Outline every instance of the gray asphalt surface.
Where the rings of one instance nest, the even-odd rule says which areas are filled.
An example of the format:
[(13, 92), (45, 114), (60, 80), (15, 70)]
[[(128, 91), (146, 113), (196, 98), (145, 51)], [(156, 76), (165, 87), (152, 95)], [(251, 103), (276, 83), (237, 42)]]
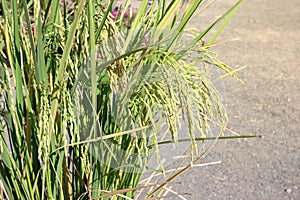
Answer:
[[(221, 164), (193, 169), (177, 179), (172, 185), (174, 190), (179, 193), (190, 193), (185, 198), (194, 200), (201, 199), (220, 200), (224, 199), (267, 200), (295, 200), (300, 199), (300, 61), (300, 0), (288, 0), (284, 1), (276, 0), (253, 0), (244, 2), (223, 33), (219, 41), (238, 38), (239, 40), (221, 44), (214, 49), (219, 53), (219, 58), (230, 65), (236, 67), (247, 65), (246, 69), (238, 73), (239, 77), (246, 83), (242, 85), (231, 78), (224, 80), (227, 107), (230, 119), (229, 128), (243, 135), (255, 134), (264, 136), (263, 138), (251, 139), (243, 139), (228, 141), (219, 141), (216, 147), (201, 163), (221, 161)], [(234, 0), (217, 1), (203, 19), (194, 20), (192, 26), (201, 27), (203, 21), (205, 25), (205, 20), (218, 16), (233, 4)]]

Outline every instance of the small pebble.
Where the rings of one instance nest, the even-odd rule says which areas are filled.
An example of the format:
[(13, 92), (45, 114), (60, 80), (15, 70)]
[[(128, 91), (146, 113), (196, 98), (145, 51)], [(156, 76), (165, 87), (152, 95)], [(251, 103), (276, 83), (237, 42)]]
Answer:
[(299, 188), (296, 186), (294, 186), (294, 189), (297, 190)]
[(289, 188), (285, 190), (287, 193), (291, 193), (292, 191), (293, 190)]

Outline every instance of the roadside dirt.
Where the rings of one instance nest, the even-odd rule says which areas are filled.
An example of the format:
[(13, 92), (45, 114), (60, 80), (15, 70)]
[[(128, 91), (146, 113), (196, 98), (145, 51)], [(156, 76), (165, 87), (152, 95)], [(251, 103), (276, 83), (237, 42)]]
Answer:
[[(229, 128), (242, 135), (257, 134), (264, 138), (224, 141), (219, 141), (215, 149), (201, 162), (221, 161), (221, 164), (193, 169), (177, 179), (172, 185), (174, 190), (179, 193), (190, 193), (185, 198), (194, 200), (203, 199), (219, 200), (226, 199), (293, 200), (300, 199), (300, 62), (299, 58), (300, 52), (300, 0), (279, 1), (254, 0), (245, 1), (229, 23), (219, 40), (238, 39), (240, 40), (218, 45), (214, 50), (220, 54), (219, 58), (231, 66), (236, 67), (245, 65), (248, 67), (237, 74), (246, 84), (240, 84), (231, 78), (224, 80), (225, 87), (226, 103), (230, 119)], [(230, 0), (216, 2), (213, 7), (206, 11), (207, 15), (205, 19), (218, 16), (236, 1)], [(192, 26), (202, 26), (200, 18), (193, 22)]]

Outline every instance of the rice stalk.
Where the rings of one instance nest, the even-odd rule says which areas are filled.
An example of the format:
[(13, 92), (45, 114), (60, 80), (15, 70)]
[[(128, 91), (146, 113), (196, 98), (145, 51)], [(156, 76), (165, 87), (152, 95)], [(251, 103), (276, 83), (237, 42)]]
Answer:
[[(151, 155), (157, 155), (157, 161), (164, 173), (164, 166), (160, 159), (159, 145), (189, 141), (191, 145), (189, 154), (191, 164), (198, 162), (199, 150), (195, 141), (215, 139), (211, 128), (224, 126), (228, 121), (221, 94), (216, 90), (208, 69), (209, 65), (221, 69), (226, 73), (222, 77), (231, 76), (235, 77), (236, 70), (219, 61), (210, 49), (213, 44), (240, 4), (241, 0), (205, 30), (197, 33), (190, 33), (186, 27), (188, 23), (202, 4), (201, 0), (194, 1), (186, 5), (181, 1), (153, 1), (153, 5), (148, 5), (148, 1), (143, 0), (139, 9), (134, 17), (126, 20), (129, 24), (123, 25), (130, 1), (126, 1), (118, 19), (114, 19), (112, 13), (114, 1), (110, 1), (108, 5), (99, 0), (87, 1), (33, 1), (18, 0), (6, 1), (2, 0), (0, 22), (1, 39), (0, 68), (0, 135), (0, 188), (6, 199), (98, 199), (111, 199), (134, 198), (137, 189), (147, 188), (153, 195), (167, 194), (164, 190), (166, 185), (176, 177), (192, 166), (188, 166), (175, 175), (171, 176), (168, 181), (159, 185), (138, 186), (141, 177), (147, 168)], [(219, 24), (221, 24), (214, 35), (205, 46), (202, 42), (204, 36)], [(180, 132), (180, 127), (186, 125), (188, 129), (187, 133)], [(164, 131), (161, 124), (166, 124)], [(158, 186), (151, 191), (151, 186)], [(172, 140), (165, 140), (168, 136)]]

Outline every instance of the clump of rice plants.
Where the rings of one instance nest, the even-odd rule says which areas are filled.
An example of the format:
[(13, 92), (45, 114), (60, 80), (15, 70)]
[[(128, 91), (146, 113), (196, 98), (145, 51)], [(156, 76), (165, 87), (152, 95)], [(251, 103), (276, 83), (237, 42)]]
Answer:
[[(64, 1), (54, 0), (32, 1), (18, 0), (6, 1), (2, 0), (0, 7), (1, 11), (0, 22), (0, 102), (0, 191), (3, 199), (127, 199), (134, 198), (138, 189), (149, 188), (148, 198), (158, 196), (166, 183), (147, 185), (139, 185), (140, 178), (147, 168), (150, 156), (156, 153), (159, 166), (163, 169), (163, 165), (159, 158), (159, 147), (169, 135), (174, 143), (180, 142), (179, 135), (189, 137), (191, 161), (198, 152), (196, 141), (211, 135), (211, 126), (218, 126), (221, 130), (228, 121), (221, 96), (212, 83), (208, 67), (216, 67), (235, 77), (234, 69), (219, 61), (210, 49), (223, 26), (204, 44), (204, 38), (212, 29), (230, 18), (240, 4), (241, 0), (203, 31), (196, 32), (186, 28), (188, 22), (202, 4), (202, 0), (197, 0), (186, 3), (180, 0), (164, 1), (154, 0), (151, 5), (147, 0), (143, 0), (137, 12), (131, 15), (129, 0), (121, 7), (115, 8), (114, 1), (88, 0)], [(188, 126), (188, 133), (182, 133), (178, 131), (183, 122)]]

